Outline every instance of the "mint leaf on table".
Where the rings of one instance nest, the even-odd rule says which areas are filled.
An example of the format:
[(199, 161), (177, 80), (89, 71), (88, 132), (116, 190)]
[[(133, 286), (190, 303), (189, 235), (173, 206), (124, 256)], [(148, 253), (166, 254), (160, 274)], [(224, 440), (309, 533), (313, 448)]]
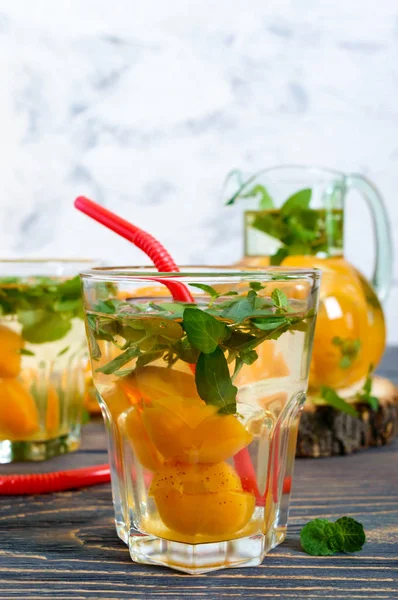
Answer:
[(300, 531), (300, 539), (301, 545), (304, 551), (311, 555), (318, 556), (330, 556), (342, 550), (343, 544), (343, 536), (339, 528), (325, 519), (317, 518), (306, 524)]
[(232, 383), (228, 367), (227, 361), (221, 349), (218, 347), (211, 353), (207, 354), (201, 353), (196, 364), (195, 380), (197, 389), (200, 397), (207, 403), (219, 407), (220, 412), (232, 414), (236, 413), (236, 402), (237, 388)]
[(366, 540), (366, 538), (363, 527), (360, 523), (349, 517), (343, 517), (338, 519), (334, 524), (324, 519), (315, 519), (306, 524), (300, 531), (300, 539), (301, 545), (304, 551), (311, 555), (318, 556), (330, 556), (338, 552), (355, 552), (361, 550)]
[(334, 389), (327, 386), (321, 386), (321, 396), (323, 400), (325, 400), (328, 405), (349, 415), (355, 417), (359, 417), (358, 413), (354, 407), (343, 399), (337, 393)]
[(212, 316), (197, 308), (188, 308), (184, 311), (183, 320), (183, 327), (192, 346), (201, 352), (207, 354), (212, 353), (217, 347), (220, 342), (229, 337), (230, 333), (228, 328), (223, 322), (218, 320)]
[(345, 552), (356, 552), (361, 550), (366, 540), (366, 536), (364, 530), (363, 525), (352, 518), (348, 517), (340, 517), (334, 524), (339, 527), (341, 534), (343, 538), (342, 549)]

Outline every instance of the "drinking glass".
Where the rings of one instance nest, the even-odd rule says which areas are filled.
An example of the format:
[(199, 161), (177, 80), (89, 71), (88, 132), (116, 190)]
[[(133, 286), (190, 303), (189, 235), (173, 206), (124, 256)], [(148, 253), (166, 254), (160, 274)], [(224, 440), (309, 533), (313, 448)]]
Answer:
[[(318, 297), (319, 271), (313, 270), (271, 268), (264, 270), (239, 270), (232, 268), (187, 268), (181, 273), (158, 273), (152, 268), (94, 268), (82, 274), (87, 331), (94, 379), (108, 435), (116, 529), (119, 536), (129, 547), (132, 560), (141, 563), (165, 565), (187, 573), (201, 573), (225, 567), (259, 565), (269, 550), (285, 539), (298, 424), (305, 397)], [(182, 290), (189, 291), (193, 302), (179, 301)]]
[(77, 449), (79, 445), (83, 404), (87, 375), (88, 355), (85, 334), (79, 272), (94, 265), (91, 260), (0, 260), (0, 463), (29, 460), (39, 461)]

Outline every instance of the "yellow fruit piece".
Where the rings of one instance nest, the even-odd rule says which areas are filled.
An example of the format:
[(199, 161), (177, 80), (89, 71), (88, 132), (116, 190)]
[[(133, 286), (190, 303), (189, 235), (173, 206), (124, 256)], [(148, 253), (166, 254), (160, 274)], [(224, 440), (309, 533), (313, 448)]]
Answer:
[(223, 491), (242, 491), (242, 487), (240, 479), (232, 466), (225, 462), (221, 462), (209, 465), (201, 464), (189, 465), (168, 461), (154, 476), (150, 487), (149, 494), (154, 496), (161, 490), (166, 490), (173, 489), (184, 494), (198, 494), (215, 493)]
[[(376, 367), (383, 353), (385, 342), (385, 330), (382, 310), (373, 291), (364, 279), (351, 265), (341, 258), (320, 259), (312, 256), (288, 256), (283, 262), (283, 266), (309, 268), (313, 267), (321, 269), (323, 274), (320, 295), (320, 302), (315, 333), (309, 383), (310, 388), (318, 388), (323, 385), (339, 388), (347, 387), (359, 381), (365, 376), (371, 363)], [(341, 368), (342, 349), (333, 342), (334, 338), (340, 338), (345, 341), (352, 342), (359, 340), (360, 348), (357, 356), (351, 358), (351, 365)]]
[(102, 399), (106, 405), (113, 419), (117, 420), (120, 415), (126, 411), (131, 408), (131, 404), (128, 398), (121, 387), (117, 383), (102, 393), (101, 394)]
[(50, 385), (48, 389), (47, 398), (46, 420), (45, 421), (46, 429), (47, 433), (52, 433), (56, 432), (59, 428), (60, 424), (60, 408), (59, 397), (57, 392), (54, 386)]
[(173, 459), (188, 463), (211, 463), (218, 462), (232, 456), (251, 442), (252, 437), (234, 415), (219, 415), (217, 407), (205, 404), (201, 399), (170, 398), (160, 399), (144, 406), (142, 416), (147, 430), (152, 441), (161, 454), (167, 459)]
[(21, 367), (21, 356), (20, 352), (24, 345), (23, 338), (18, 334), (8, 327), (0, 324), (0, 377), (15, 377), (19, 374)]
[(155, 471), (163, 466), (165, 461), (151, 441), (146, 430), (138, 407), (132, 407), (127, 414), (124, 425), (124, 433), (132, 447), (135, 454), (138, 460), (143, 467), (151, 471)]
[(156, 400), (174, 396), (186, 398), (191, 398), (202, 402), (199, 397), (196, 388), (195, 380), (193, 375), (178, 370), (154, 366), (145, 366), (147, 367), (137, 368), (132, 375), (122, 378), (118, 383), (130, 398), (132, 402), (140, 402), (148, 400)]
[(251, 365), (245, 365), (236, 378), (235, 383), (238, 387), (266, 379), (284, 377), (289, 375), (290, 371), (282, 353), (277, 350), (276, 342), (272, 340), (264, 342), (256, 348), (258, 359)]
[(0, 382), (0, 435), (15, 440), (23, 440), (27, 437), (35, 433), (39, 428), (39, 416), (36, 404), (33, 397), (17, 379), (7, 378), (2, 378)]
[(226, 535), (235, 533), (244, 527), (252, 516), (255, 504), (255, 499), (253, 495), (242, 491), (239, 478), (231, 466), (226, 463), (220, 463), (213, 465), (167, 465), (162, 472), (155, 474), (149, 493), (154, 497), (160, 517), (165, 525), (172, 530), (185, 535)]

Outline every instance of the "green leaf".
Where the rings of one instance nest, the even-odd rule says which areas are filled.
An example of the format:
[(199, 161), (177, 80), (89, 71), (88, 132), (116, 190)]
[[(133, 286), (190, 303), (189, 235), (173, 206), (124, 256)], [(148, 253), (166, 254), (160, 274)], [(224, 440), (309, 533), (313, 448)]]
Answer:
[(272, 291), (271, 296), (271, 298), (273, 302), (275, 307), (280, 309), (285, 310), (289, 307), (289, 302), (287, 297), (283, 291), (277, 288), (276, 288)]
[(252, 323), (259, 329), (263, 331), (270, 331), (278, 328), (285, 325), (290, 325), (290, 318), (283, 316), (272, 315), (268, 318), (264, 317), (265, 318), (253, 318)]
[(230, 302), (228, 306), (224, 308), (220, 316), (235, 323), (239, 323), (243, 321), (247, 318), (253, 315), (255, 311), (255, 304), (256, 296), (251, 295), (249, 291), (248, 296), (238, 300)]
[(252, 188), (248, 191), (246, 193), (242, 194), (242, 198), (246, 198), (259, 197), (259, 208), (262, 210), (266, 210), (274, 208), (274, 203), (266, 188), (262, 184), (257, 184)]
[(326, 403), (334, 408), (354, 417), (358, 417), (358, 413), (352, 405), (348, 403), (342, 398), (338, 395), (334, 389), (326, 386), (321, 386), (321, 391), (320, 389), (322, 399), (326, 401)]
[(141, 352), (139, 348), (135, 347), (131, 347), (126, 350), (120, 354), (112, 360), (103, 366), (96, 369), (96, 371), (107, 375), (112, 374), (126, 364), (135, 358), (140, 356)]
[(191, 283), (190, 286), (200, 289), (208, 294), (213, 298), (215, 299), (219, 297), (220, 295), (214, 288), (208, 285), (204, 284)]
[(207, 354), (201, 353), (199, 356), (196, 367), (195, 379), (198, 392), (201, 398), (207, 403), (219, 407), (220, 412), (232, 414), (236, 413), (236, 399), (237, 389), (232, 383), (228, 367), (227, 361), (221, 349), (218, 347), (211, 353)]
[(22, 347), (19, 351), (18, 350), (19, 354), (26, 356), (35, 356), (35, 353), (30, 350), (23, 348)]
[(366, 538), (363, 525), (352, 518), (348, 517), (341, 517), (335, 522), (335, 526), (337, 526), (343, 539), (342, 547), (342, 551), (347, 552), (356, 552), (361, 550), (366, 541)]
[(254, 350), (244, 350), (239, 353), (239, 357), (244, 364), (249, 365), (253, 364), (258, 358), (258, 353)]
[(163, 350), (154, 350), (141, 355), (137, 358), (136, 366), (138, 367), (142, 367), (150, 363), (159, 359), (163, 356), (164, 352)]
[(230, 291), (222, 295), (225, 296), (235, 296), (239, 295), (238, 292), (234, 291)]
[(308, 209), (311, 199), (312, 195), (312, 191), (310, 188), (306, 188), (299, 191), (295, 193), (287, 199), (280, 209), (282, 215), (290, 214), (298, 209)]
[(58, 351), (57, 357), (59, 357), (63, 355), (67, 352), (68, 352), (68, 351), (70, 347), (68, 346), (64, 348), (59, 352)]
[(251, 289), (257, 292), (265, 288), (264, 287), (264, 286), (259, 282), (255, 281), (250, 283), (249, 285)]
[(188, 338), (184, 337), (175, 344), (173, 348), (177, 354), (179, 359), (190, 364), (196, 364), (199, 355), (199, 351), (190, 344)]
[(54, 302), (53, 307), (54, 311), (59, 312), (72, 312), (76, 311), (80, 309), (82, 305), (82, 302), (80, 298), (76, 299), (69, 299), (61, 300)]
[(373, 364), (370, 364), (368, 371), (367, 376), (362, 389), (357, 395), (359, 401), (364, 403), (368, 403), (372, 410), (377, 411), (379, 408), (379, 402), (378, 398), (372, 395), (371, 394), (373, 379), (372, 381), (372, 376), (374, 368)]
[[(81, 297), (81, 285), (80, 276), (78, 275), (73, 278), (63, 282), (57, 286), (58, 288), (58, 292), (61, 296), (70, 298), (71, 297)], [(46, 283), (54, 284), (54, 280), (50, 280)]]
[(230, 333), (226, 325), (212, 316), (197, 308), (188, 308), (184, 311), (183, 322), (183, 326), (185, 331), (192, 346), (201, 352), (207, 354), (212, 353), (217, 347), (220, 342), (228, 337)]
[(285, 247), (282, 247), (277, 250), (275, 254), (270, 257), (270, 265), (273, 266), (279, 266), (282, 262), (289, 254), (289, 250)]
[(71, 327), (70, 319), (64, 319), (56, 313), (52, 313), (45, 310), (39, 309), (37, 310), (21, 311), (17, 312), (19, 321), (23, 325), (22, 330), (22, 335), (25, 341), (34, 344), (38, 344), (52, 342), (61, 339), (70, 331)]
[(342, 551), (344, 540), (340, 527), (323, 519), (317, 518), (306, 524), (300, 531), (300, 540), (303, 550), (307, 553), (314, 556), (331, 556), (337, 552)]

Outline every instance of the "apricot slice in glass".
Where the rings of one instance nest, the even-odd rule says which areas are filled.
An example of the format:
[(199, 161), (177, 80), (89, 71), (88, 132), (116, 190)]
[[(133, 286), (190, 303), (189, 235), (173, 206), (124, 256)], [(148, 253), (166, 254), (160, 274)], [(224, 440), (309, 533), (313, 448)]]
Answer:
[(148, 432), (153, 442), (161, 454), (167, 459), (173, 459), (189, 463), (215, 463), (232, 456), (250, 443), (252, 437), (234, 415), (222, 415), (218, 413), (218, 407), (207, 405), (201, 400), (191, 400), (183, 398), (170, 397), (152, 402), (143, 408), (143, 419)]
[(17, 439), (21, 440), (34, 433), (39, 429), (39, 416), (36, 404), (33, 397), (17, 379), (8, 378), (0, 379), (0, 429), (2, 436), (6, 435), (13, 439)]
[(147, 367), (137, 368), (132, 374), (121, 379), (118, 384), (131, 398), (132, 402), (138, 402), (148, 400), (155, 400), (173, 396), (194, 399), (201, 401), (196, 389), (195, 379), (193, 375), (178, 370), (154, 366), (145, 366)]
[(169, 465), (162, 471), (154, 475), (149, 494), (154, 497), (159, 514), (164, 524), (173, 531), (188, 535), (227, 535), (237, 532), (247, 524), (254, 510), (255, 499), (252, 494), (241, 491), (241, 486), (239, 478), (230, 465), (221, 462), (214, 465)]
[(19, 374), (21, 366), (21, 356), (20, 352), (24, 344), (23, 338), (18, 334), (8, 327), (0, 324), (0, 377), (15, 377)]
[(146, 430), (138, 407), (132, 407), (127, 414), (124, 424), (124, 431), (127, 438), (132, 447), (135, 454), (138, 460), (143, 467), (151, 471), (155, 471), (161, 468), (165, 462), (163, 458), (151, 441)]
[(101, 397), (115, 421), (122, 413), (126, 411), (131, 407), (131, 403), (123, 390), (118, 384), (114, 384), (114, 385), (101, 393)]

